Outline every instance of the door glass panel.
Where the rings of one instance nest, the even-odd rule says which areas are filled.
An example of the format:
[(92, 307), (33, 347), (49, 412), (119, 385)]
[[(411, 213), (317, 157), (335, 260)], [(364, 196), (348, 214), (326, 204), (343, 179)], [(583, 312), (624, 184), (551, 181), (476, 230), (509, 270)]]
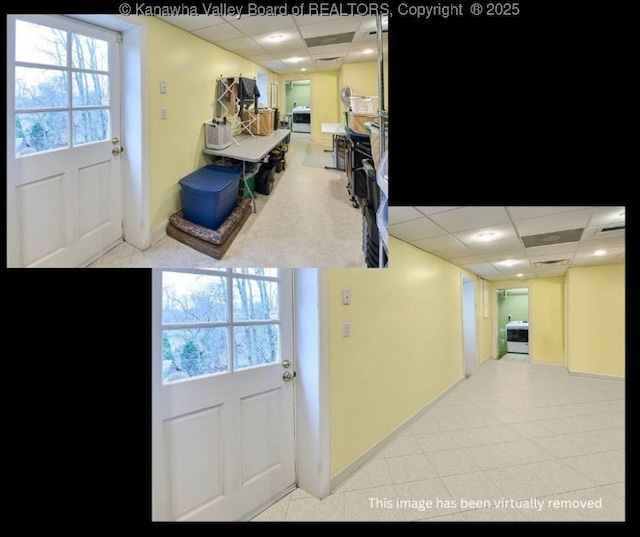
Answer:
[(243, 320), (261, 320), (278, 319), (278, 283), (274, 282), (259, 280), (252, 280), (241, 278), (235, 278), (233, 289), (233, 315), (234, 321)]
[(259, 326), (235, 326), (233, 331), (234, 347), (234, 369), (242, 369), (272, 363), (279, 361), (280, 352), (279, 333), (279, 325), (261, 325)]
[(106, 75), (75, 71), (73, 74), (72, 107), (91, 106), (107, 106), (110, 104), (109, 97), (109, 77)]
[(74, 145), (79, 145), (92, 142), (107, 140), (109, 137), (109, 110), (103, 109), (98, 110), (77, 110), (73, 111), (73, 125)]
[(228, 371), (228, 329), (215, 327), (217, 328), (196, 328), (169, 330), (164, 330), (162, 342), (163, 378), (164, 383), (211, 374), (220, 373)]
[(72, 67), (82, 69), (108, 71), (108, 42), (106, 41), (77, 34), (72, 34)]
[(43, 151), (68, 147), (68, 112), (43, 112), (39, 113), (16, 114), (15, 125), (15, 156), (23, 156)]
[(23, 62), (38, 63), (48, 65), (63, 66), (67, 66), (67, 32), (49, 27), (20, 20), (16, 20), (16, 61)]
[(163, 272), (163, 306), (162, 319), (163, 323), (193, 323), (227, 321), (227, 278), (221, 276), (190, 273)]
[(27, 67), (15, 67), (15, 106), (17, 109), (30, 108), (47, 108), (64, 107), (68, 106), (67, 97), (68, 93), (67, 88), (67, 74), (65, 71)]

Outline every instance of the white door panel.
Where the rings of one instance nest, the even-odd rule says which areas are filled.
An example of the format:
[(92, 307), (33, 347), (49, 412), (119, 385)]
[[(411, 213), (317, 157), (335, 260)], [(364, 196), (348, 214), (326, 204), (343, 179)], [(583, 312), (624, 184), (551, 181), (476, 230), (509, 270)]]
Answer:
[[(122, 238), (122, 188), (120, 146), (120, 57), (118, 36), (114, 33), (59, 16), (40, 15), (8, 16), (7, 79), (8, 89), (7, 200), (7, 253), (9, 267), (79, 267)], [(58, 80), (57, 100), (47, 97), (51, 80)], [(45, 54), (41, 51), (52, 40), (58, 44)], [(47, 79), (43, 73), (56, 76)]]
[[(233, 364), (238, 357), (228, 359), (228, 371), (163, 383), (157, 377), (162, 368), (157, 366), (154, 378), (156, 393), (154, 403), (155, 419), (160, 432), (153, 449), (162, 454), (154, 475), (155, 507), (157, 519), (184, 521), (229, 521), (238, 520), (292, 486), (295, 481), (293, 382), (284, 382), (284, 371), (293, 371), (293, 366), (283, 368), (283, 360), (292, 360), (291, 271), (280, 270), (277, 277), (267, 281), (278, 282), (278, 311), (269, 313), (269, 320), (233, 320), (233, 307), (229, 307), (227, 321), (210, 321), (219, 329), (224, 325), (230, 334), (232, 350), (243, 344), (242, 329), (237, 336), (235, 328), (253, 323), (274, 325), (279, 330), (279, 355), (274, 362), (248, 367), (244, 364), (235, 369)], [(154, 271), (154, 300), (162, 302), (161, 271)], [(184, 330), (188, 323), (164, 324), (159, 331)], [(226, 291), (227, 297), (233, 296), (231, 289), (238, 277), (234, 274)], [(174, 358), (174, 362), (184, 369), (185, 362)], [(154, 360), (163, 360), (164, 348), (159, 356), (154, 356)], [(190, 300), (185, 293), (182, 299), (184, 304)], [(199, 319), (193, 326), (204, 326)], [(157, 328), (153, 338), (161, 337)], [(180, 354), (173, 348), (174, 355)]]

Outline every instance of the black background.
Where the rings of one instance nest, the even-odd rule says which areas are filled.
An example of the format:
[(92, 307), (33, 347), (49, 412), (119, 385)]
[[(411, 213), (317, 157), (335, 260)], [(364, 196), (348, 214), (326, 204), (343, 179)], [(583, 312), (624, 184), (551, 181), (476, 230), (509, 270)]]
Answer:
[[(583, 4), (551, 8), (521, 1), (519, 17), (471, 17), (466, 1), (464, 17), (422, 19), (392, 15), (389, 29), (389, 90), (391, 205), (626, 205), (625, 183), (631, 176), (622, 163), (629, 146), (618, 122), (629, 114), (622, 96), (628, 90), (630, 73), (616, 62), (625, 47), (609, 34), (624, 14), (594, 12)], [(35, 447), (34, 456), (15, 464), (24, 469), (18, 486), (24, 502), (36, 499), (36, 508), (53, 523), (116, 526), (144, 523), (150, 519), (150, 338), (151, 270), (145, 269), (33, 270), (5, 271), (7, 340), (14, 343), (5, 349), (5, 385), (18, 412), (9, 410), (13, 457)], [(82, 12), (115, 13), (119, 2), (83, 7)], [(35, 411), (24, 403), (37, 404)]]

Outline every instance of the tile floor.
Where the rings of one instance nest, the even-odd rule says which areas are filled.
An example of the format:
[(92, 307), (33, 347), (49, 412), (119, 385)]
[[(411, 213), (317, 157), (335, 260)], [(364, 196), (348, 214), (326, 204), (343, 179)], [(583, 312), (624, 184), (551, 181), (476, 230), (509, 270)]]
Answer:
[(513, 353), (507, 353), (500, 358), (500, 360), (508, 361), (521, 362), (529, 362), (529, 355), (527, 354)]
[(311, 142), (308, 134), (293, 132), (286, 158), (286, 169), (280, 174), (276, 174), (276, 182), (270, 195), (256, 194), (257, 212), (251, 215), (221, 260), (205, 255), (166, 235), (144, 253), (124, 241), (88, 266), (92, 268), (246, 267), (366, 267), (362, 246), (362, 213), (352, 206), (346, 186), (347, 182), (345, 172), (323, 168), (332, 165), (332, 154), (324, 151), (332, 145)]
[(562, 367), (489, 359), (472, 376), (459, 384), (325, 499), (320, 501), (298, 488), (252, 520), (260, 521), (623, 521), (625, 517), (625, 382), (572, 376)]

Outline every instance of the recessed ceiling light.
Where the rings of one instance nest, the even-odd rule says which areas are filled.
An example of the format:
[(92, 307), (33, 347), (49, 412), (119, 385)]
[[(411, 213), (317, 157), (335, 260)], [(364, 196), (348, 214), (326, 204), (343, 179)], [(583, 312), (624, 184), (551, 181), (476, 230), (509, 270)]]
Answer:
[(266, 38), (270, 41), (277, 42), (281, 41), (285, 39), (285, 36), (281, 34), (275, 34), (270, 36), (269, 36)]
[(301, 68), (301, 71), (305, 71), (308, 69), (304, 68)]
[(509, 267), (510, 267), (518, 263), (518, 261), (514, 260), (505, 260), (501, 262), (498, 264), (503, 265)]
[(286, 60), (284, 60), (293, 63), (297, 63), (301, 61), (303, 59), (299, 57), (292, 57)]
[(374, 50), (372, 49), (366, 49), (362, 51), (365, 54), (370, 54), (374, 52)]
[(525, 275), (523, 273), (519, 273), (515, 275), (518, 277), (521, 278)]
[(602, 256), (607, 254), (607, 251), (602, 249), (600, 249), (593, 252), (593, 255), (598, 256)]
[(481, 240), (486, 241), (490, 240), (495, 236), (495, 232), (483, 232), (476, 234), (476, 237)]

